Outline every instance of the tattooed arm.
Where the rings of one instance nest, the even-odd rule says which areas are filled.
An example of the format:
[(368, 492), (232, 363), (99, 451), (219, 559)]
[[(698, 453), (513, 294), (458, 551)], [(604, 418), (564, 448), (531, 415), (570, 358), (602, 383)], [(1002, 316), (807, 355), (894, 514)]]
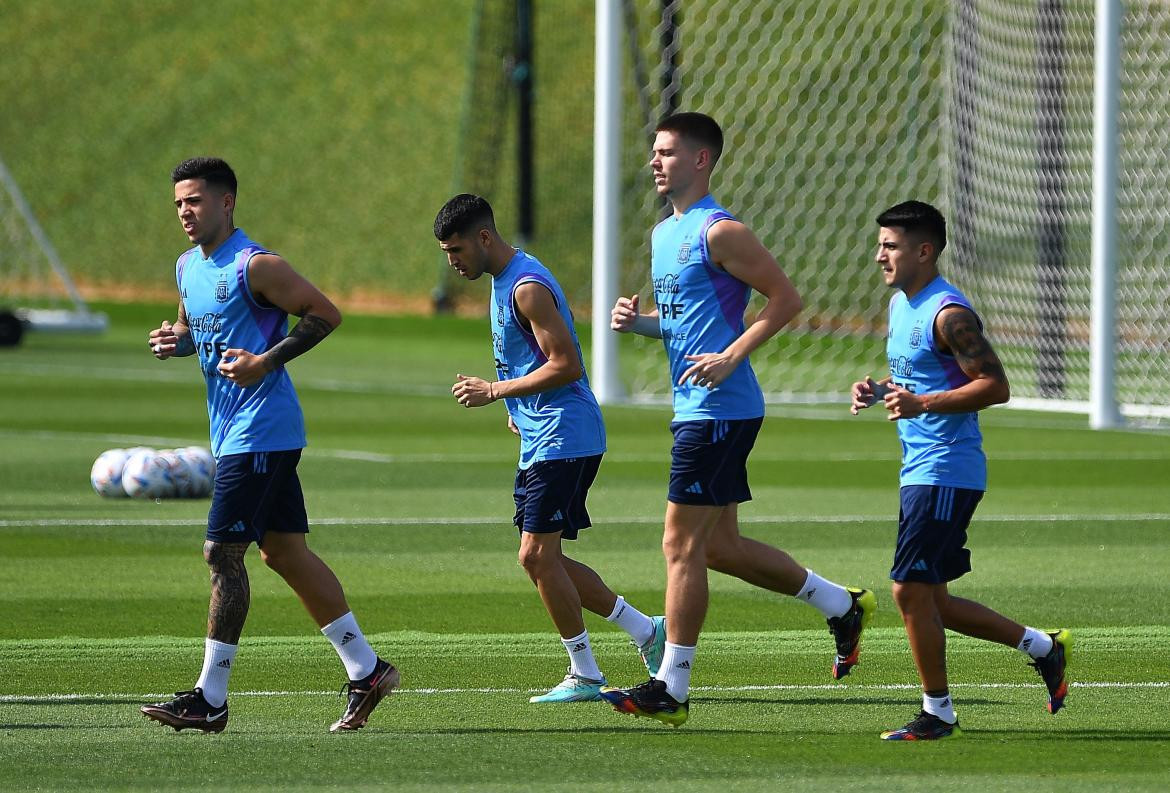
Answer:
[(286, 337), (263, 354), (257, 355), (245, 350), (229, 349), (224, 352), (225, 361), (218, 368), (222, 375), (242, 387), (248, 387), (262, 380), (265, 375), (304, 353), (316, 345), (341, 323), (341, 314), (335, 305), (309, 281), (299, 274), (281, 257), (270, 254), (261, 254), (253, 257), (248, 266), (249, 284), (254, 295), (301, 319)]
[(208, 540), (204, 546), (204, 555), (210, 569), (211, 593), (208, 616), (208, 638), (228, 644), (238, 644), (241, 633), (248, 613), (250, 601), (250, 589), (248, 576), (244, 563), (244, 556), (248, 548), (248, 543), (219, 543)]
[(884, 401), (891, 420), (914, 417), (923, 413), (960, 413), (977, 411), (992, 405), (1007, 402), (1010, 396), (1010, 387), (1001, 362), (984, 335), (973, 312), (961, 306), (951, 305), (940, 311), (936, 318), (934, 328), (936, 343), (940, 351), (951, 354), (971, 382), (950, 390), (917, 395), (896, 387), (886, 394)]

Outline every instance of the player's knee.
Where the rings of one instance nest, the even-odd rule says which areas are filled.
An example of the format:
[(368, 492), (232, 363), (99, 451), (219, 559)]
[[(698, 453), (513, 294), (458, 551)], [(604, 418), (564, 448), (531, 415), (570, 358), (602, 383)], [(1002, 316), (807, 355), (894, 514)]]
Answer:
[(260, 547), (259, 552), (260, 557), (266, 566), (275, 571), (279, 572), (282, 567), (285, 560), (284, 555), (277, 551)]
[(892, 595), (896, 605), (903, 614), (915, 612), (928, 607), (933, 608), (934, 594), (931, 587), (915, 582), (895, 582), (892, 586)]
[(214, 570), (219, 564), (223, 557), (222, 548), (222, 544), (209, 540), (204, 542), (203, 550), (203, 554), (205, 561), (209, 567)]
[(706, 548), (701, 540), (688, 532), (667, 530), (664, 534), (662, 544), (663, 554), (668, 565), (675, 564), (684, 564), (697, 562), (703, 564), (707, 562)]
[(554, 550), (541, 543), (529, 541), (531, 542), (522, 542), (518, 555), (519, 564), (532, 576), (538, 575), (551, 567), (558, 557)]

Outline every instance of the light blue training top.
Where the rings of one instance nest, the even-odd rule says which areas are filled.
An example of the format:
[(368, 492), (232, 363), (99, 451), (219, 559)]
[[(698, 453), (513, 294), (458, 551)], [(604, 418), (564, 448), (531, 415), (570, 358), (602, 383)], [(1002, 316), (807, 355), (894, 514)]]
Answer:
[[(954, 304), (974, 311), (969, 300), (958, 290), (939, 275), (910, 300), (900, 290), (890, 299), (887, 353), (892, 381), (918, 395), (954, 389), (971, 381), (953, 356), (937, 350), (934, 329), (936, 316), (944, 308)], [(900, 485), (936, 485), (985, 491), (987, 482), (986, 460), (981, 445), (982, 439), (976, 411), (952, 414), (926, 413), (911, 419), (900, 419), (896, 423), (903, 450), (903, 463), (900, 476)]]
[(548, 361), (531, 330), (522, 325), (516, 313), (514, 295), (516, 288), (525, 283), (537, 283), (548, 289), (572, 337), (576, 354), (581, 363), (582, 377), (566, 385), (528, 396), (503, 399), (507, 409), (521, 435), (519, 469), (528, 469), (534, 462), (598, 455), (606, 451), (606, 435), (601, 411), (589, 384), (571, 310), (560, 286), (549, 270), (531, 255), (518, 250), (503, 270), (492, 279), (491, 304), (491, 326), (497, 376), (499, 380), (517, 379), (539, 368)]
[(685, 355), (721, 352), (745, 332), (744, 315), (751, 291), (749, 286), (712, 263), (707, 244), (707, 231), (717, 222), (735, 219), (708, 194), (679, 216), (671, 215), (659, 223), (652, 232), (652, 277), (662, 339), (669, 363), (675, 421), (751, 419), (764, 416), (763, 394), (749, 360), (742, 361), (729, 377), (712, 390), (692, 383), (677, 384), (681, 375), (693, 362), (685, 360)]
[(248, 284), (248, 263), (255, 254), (269, 253), (238, 229), (207, 258), (197, 245), (180, 256), (176, 263), (176, 279), (207, 390), (211, 450), (214, 457), (240, 453), (302, 449), (306, 444), (303, 416), (295, 390), (284, 366), (275, 369), (255, 385), (242, 389), (216, 371), (224, 350), (234, 348), (261, 355), (287, 335), (287, 312), (264, 302), (252, 293)]

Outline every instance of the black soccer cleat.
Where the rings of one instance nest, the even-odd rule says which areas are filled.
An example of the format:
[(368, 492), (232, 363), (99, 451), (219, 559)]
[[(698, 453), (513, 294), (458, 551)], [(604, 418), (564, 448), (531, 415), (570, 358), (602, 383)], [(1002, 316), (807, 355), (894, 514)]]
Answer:
[(365, 726), (371, 713), (376, 707), (400, 682), (400, 672), (391, 664), (378, 657), (374, 670), (364, 680), (348, 682), (341, 690), (342, 695), (347, 697), (347, 706), (341, 717), (329, 727), (331, 732), (355, 731)]
[(1073, 641), (1072, 633), (1065, 628), (1048, 634), (1052, 639), (1052, 648), (1048, 654), (1033, 661), (1030, 665), (1034, 667), (1044, 681), (1049, 695), (1047, 710), (1054, 715), (1063, 707), (1068, 688), (1066, 676), (1066, 665), (1071, 656)]
[(832, 668), (832, 677), (838, 680), (848, 675), (852, 667), (859, 663), (859, 650), (862, 633), (871, 621), (876, 610), (876, 599), (873, 593), (867, 589), (847, 588), (853, 600), (849, 609), (843, 616), (828, 619), (827, 624), (836, 644), (836, 654)]
[(882, 740), (893, 741), (914, 741), (937, 740), (961, 736), (962, 734), (957, 721), (952, 724), (946, 722), (934, 715), (921, 711), (914, 719), (902, 728), (883, 732), (880, 736)]
[(144, 716), (180, 731), (184, 729), (197, 729), (207, 733), (219, 733), (224, 730), (228, 721), (228, 709), (227, 702), (218, 707), (211, 706), (204, 697), (202, 688), (197, 687), (190, 691), (176, 692), (175, 698), (171, 701), (142, 706), (140, 710)]
[(652, 718), (674, 727), (681, 726), (689, 717), (689, 700), (681, 702), (677, 701), (667, 692), (665, 682), (655, 679), (651, 679), (630, 689), (622, 689), (603, 687), (600, 692), (601, 698), (612, 705), (615, 711)]

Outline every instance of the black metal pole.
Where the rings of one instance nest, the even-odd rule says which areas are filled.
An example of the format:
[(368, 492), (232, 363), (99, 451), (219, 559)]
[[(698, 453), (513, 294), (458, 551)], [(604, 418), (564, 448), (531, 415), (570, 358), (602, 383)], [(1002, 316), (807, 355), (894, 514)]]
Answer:
[(955, 198), (950, 220), (954, 242), (954, 261), (957, 269), (969, 272), (977, 263), (975, 230), (978, 207), (975, 185), (976, 165), (974, 150), (976, 119), (977, 80), (979, 61), (977, 17), (974, 0), (959, 0), (957, 7), (957, 22), (954, 33), (954, 103), (953, 108), (955, 143)]
[(1036, 361), (1038, 389), (1042, 397), (1062, 397), (1065, 391), (1066, 313), (1066, 266), (1064, 103), (1065, 82), (1063, 13), (1062, 0), (1041, 0), (1038, 11), (1039, 46), (1037, 68), (1038, 74), (1037, 131), (1038, 135), (1037, 268), (1038, 301), (1037, 322), (1039, 335)]
[(530, 240), (535, 234), (534, 200), (534, 146), (533, 123), (534, 92), (533, 87), (533, 0), (517, 0), (517, 15), (516, 56), (514, 76), (518, 91), (518, 235), (523, 240)]
[(660, 43), (663, 59), (662, 98), (662, 118), (669, 116), (678, 110), (681, 93), (681, 85), (678, 73), (678, 58), (681, 45), (679, 38), (679, 18), (681, 14), (676, 0), (662, 0), (662, 21)]

